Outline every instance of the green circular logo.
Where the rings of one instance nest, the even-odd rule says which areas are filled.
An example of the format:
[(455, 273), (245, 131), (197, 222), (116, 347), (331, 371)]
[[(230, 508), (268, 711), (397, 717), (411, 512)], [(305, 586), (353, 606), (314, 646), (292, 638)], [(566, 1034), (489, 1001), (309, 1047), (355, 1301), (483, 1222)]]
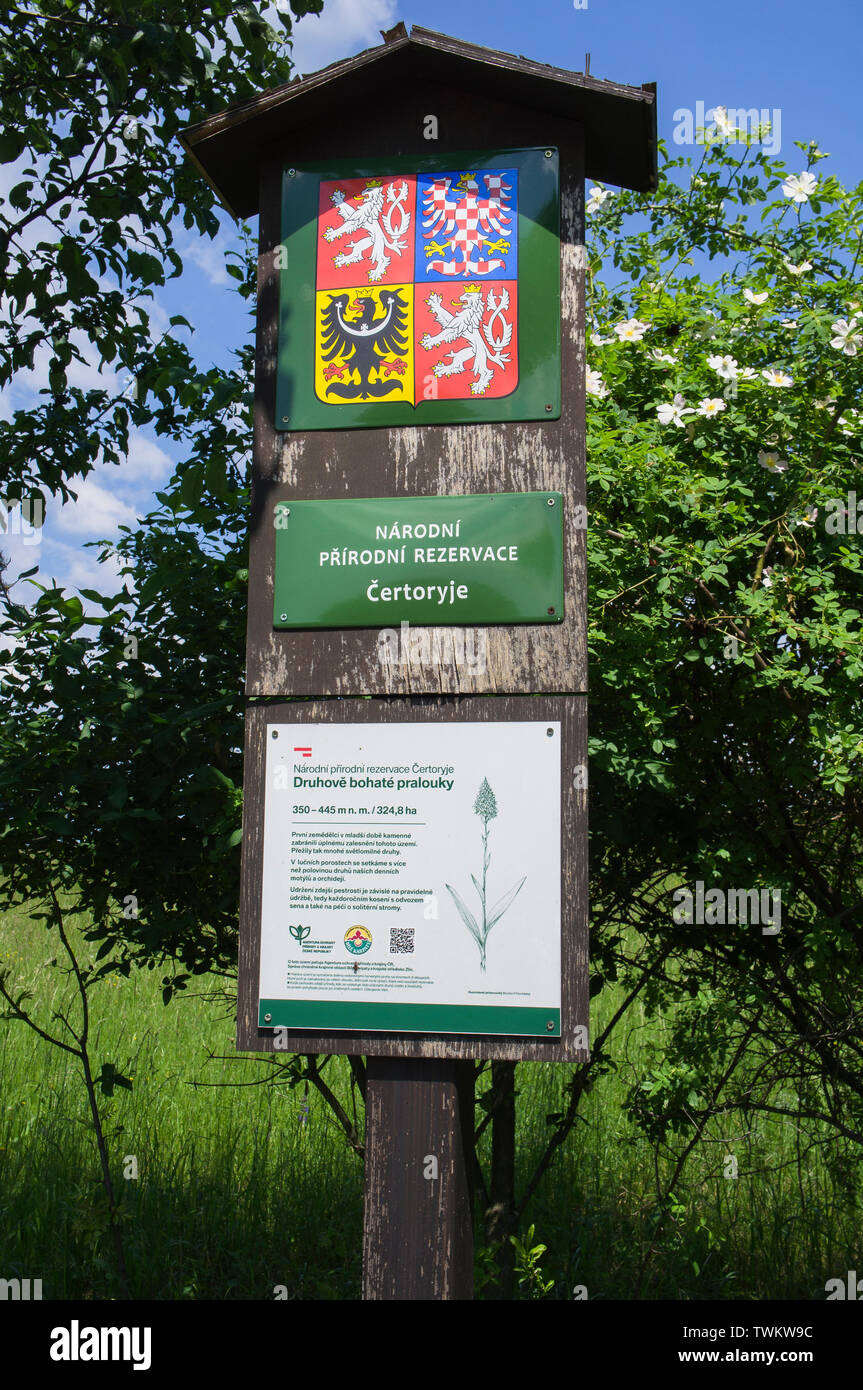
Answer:
[(345, 934), (344, 940), (347, 950), (354, 955), (362, 955), (370, 949), (372, 942), (371, 932), (363, 926), (351, 926)]

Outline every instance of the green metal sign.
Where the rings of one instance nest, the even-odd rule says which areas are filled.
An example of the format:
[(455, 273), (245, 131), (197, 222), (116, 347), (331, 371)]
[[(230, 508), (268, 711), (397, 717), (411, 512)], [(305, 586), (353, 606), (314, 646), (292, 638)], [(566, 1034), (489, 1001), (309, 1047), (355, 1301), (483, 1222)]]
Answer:
[(275, 543), (274, 627), (288, 629), (392, 627), (406, 621), (416, 625), (446, 625), (560, 622), (564, 614), (562, 494), (554, 492), (438, 497), (295, 501), (277, 504), (274, 511)]
[(280, 270), (280, 318), (275, 428), (291, 430), (559, 418), (561, 394), (560, 346), (559, 163), (556, 148), (472, 151), (355, 164), (344, 161), (284, 169), (281, 242), (275, 261)]

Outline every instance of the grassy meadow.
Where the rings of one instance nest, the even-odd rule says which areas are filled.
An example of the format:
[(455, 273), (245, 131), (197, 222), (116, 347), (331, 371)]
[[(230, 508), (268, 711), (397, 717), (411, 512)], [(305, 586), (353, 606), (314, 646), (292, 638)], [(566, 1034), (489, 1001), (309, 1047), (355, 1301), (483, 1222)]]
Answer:
[[(318, 1093), (263, 1083), (269, 1065), (235, 1055), (230, 1004), (212, 996), (225, 981), (201, 977), (188, 993), (163, 1006), (159, 971), (103, 979), (90, 992), (93, 1070), (109, 1060), (134, 1083), (101, 1102), (121, 1209), (132, 1296), (143, 1299), (271, 1299), (280, 1284), (292, 1299), (357, 1299), (361, 1289), (362, 1167)], [(691, 1153), (676, 1189), (676, 1207), (652, 1249), (641, 1293), (645, 1298), (824, 1298), (824, 1280), (854, 1266), (860, 1226), (859, 1198), (836, 1190), (817, 1151), (801, 1152), (799, 1132), (783, 1117), (769, 1117), (741, 1137), (741, 1119), (732, 1115), (715, 1122)], [(118, 1297), (96, 1150), (79, 1063), (17, 1022), (0, 1019), (0, 1277), (42, 1278), (45, 1299)], [(658, 1198), (673, 1169), (675, 1155), (656, 1150), (621, 1108), (626, 1090), (662, 1043), (664, 1021), (636, 1015), (612, 1048), (617, 1069), (601, 1077), (582, 1101), (582, 1115), (529, 1205), (522, 1223), (547, 1250), (537, 1258), (546, 1297), (570, 1299), (579, 1284), (591, 1299), (633, 1298)], [(11, 969), (10, 988), (31, 991), (29, 1006), (37, 1022), (52, 1030), (51, 1012), (73, 998), (67, 978), (49, 964), (56, 954), (56, 937), (24, 916), (0, 918), (0, 967)], [(560, 1110), (567, 1069), (532, 1063), (517, 1068), (518, 1182), (521, 1189), (541, 1156), (549, 1131), (546, 1115)], [(349, 1114), (359, 1104), (345, 1059), (332, 1058), (323, 1074)], [(607, 989), (598, 999), (595, 1027), (615, 1008), (615, 992)], [(731, 1152), (739, 1159), (737, 1179), (723, 1177), (723, 1160)], [(123, 1178), (127, 1155), (137, 1159), (138, 1178)], [(478, 1270), (483, 1269), (482, 1222), (477, 1221)], [(539, 1296), (536, 1280), (521, 1287), (518, 1297)], [(481, 1140), (480, 1160), (488, 1159), (488, 1130)], [(92, 949), (76, 935), (84, 962)]]

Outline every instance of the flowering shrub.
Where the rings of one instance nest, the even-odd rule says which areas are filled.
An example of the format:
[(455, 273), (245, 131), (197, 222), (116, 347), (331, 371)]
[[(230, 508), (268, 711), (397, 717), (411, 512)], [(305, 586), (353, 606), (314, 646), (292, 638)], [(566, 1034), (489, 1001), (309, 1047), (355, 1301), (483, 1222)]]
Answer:
[[(752, 1028), (740, 1062), (747, 1074), (747, 1105), (763, 1104), (785, 1068), (812, 1091), (812, 1114), (834, 1113), (824, 1088), (841, 1088), (849, 1130), (863, 1139), (863, 1094), (859, 1050), (863, 940), (860, 871), (863, 855), (861, 648), (863, 525), (855, 530), (856, 494), (863, 496), (861, 388), (863, 384), (863, 312), (859, 268), (863, 243), (863, 186), (849, 192), (818, 168), (827, 157), (813, 145), (800, 145), (806, 167), (795, 174), (750, 141), (745, 148), (708, 145), (696, 170), (682, 157), (665, 161), (655, 195), (619, 193), (588, 204), (588, 450), (591, 733), (592, 916), (611, 927), (595, 933), (597, 978), (650, 978), (648, 997), (725, 1005), (724, 1021), (698, 1054), (703, 1069), (718, 1065), (742, 1030)], [(769, 944), (737, 923), (718, 930), (670, 926), (669, 885), (694, 880), (782, 889), (782, 932)], [(681, 1050), (692, 1040), (684, 1012), (677, 1015)], [(627, 923), (641, 931), (637, 950), (620, 930)]]

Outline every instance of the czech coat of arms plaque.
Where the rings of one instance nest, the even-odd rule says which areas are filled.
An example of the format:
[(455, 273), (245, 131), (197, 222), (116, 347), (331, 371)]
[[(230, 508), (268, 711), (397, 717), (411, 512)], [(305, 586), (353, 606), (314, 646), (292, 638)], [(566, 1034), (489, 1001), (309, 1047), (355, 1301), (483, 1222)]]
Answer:
[(291, 430), (549, 418), (560, 414), (559, 200), (557, 150), (528, 149), (392, 160), (375, 168), (349, 165), (284, 170), (282, 241), (276, 252), (282, 280), (276, 427)]

